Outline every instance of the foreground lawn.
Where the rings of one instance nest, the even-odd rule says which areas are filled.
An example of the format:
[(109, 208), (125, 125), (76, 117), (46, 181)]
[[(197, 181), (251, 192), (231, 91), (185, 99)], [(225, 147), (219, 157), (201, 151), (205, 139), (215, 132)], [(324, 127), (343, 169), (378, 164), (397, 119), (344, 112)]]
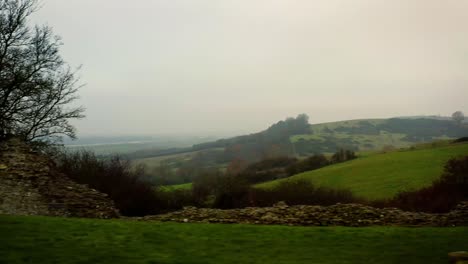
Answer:
[(468, 228), (408, 228), (386, 227), (356, 228), (332, 227), (298, 227), (208, 224), (187, 224), (125, 221), (121, 220), (99, 220), (34, 217), (0, 216), (0, 263), (201, 263), (363, 263), (425, 263), (447, 263), (447, 252), (461, 250), (468, 250)]
[(289, 180), (306, 179), (319, 186), (324, 186), (332, 188), (348, 189), (352, 191), (356, 196), (372, 200), (392, 197), (401, 191), (418, 189), (429, 185), (442, 174), (445, 163), (451, 158), (464, 155), (468, 155), (468, 144), (455, 144), (446, 146), (414, 150), (398, 151), (381, 154), (376, 154), (362, 157), (348, 162), (337, 164), (320, 169), (295, 175), (289, 178), (255, 185), (260, 188), (274, 188), (279, 182)]

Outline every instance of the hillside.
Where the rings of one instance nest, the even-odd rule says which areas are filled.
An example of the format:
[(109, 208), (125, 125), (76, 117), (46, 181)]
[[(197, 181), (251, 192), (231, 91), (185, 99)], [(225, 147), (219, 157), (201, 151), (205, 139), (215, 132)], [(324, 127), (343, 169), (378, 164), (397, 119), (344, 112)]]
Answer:
[(383, 148), (394, 148), (407, 147), (416, 143), (429, 142), (436, 140), (457, 138), (468, 135), (468, 126), (464, 125), (458, 125), (454, 122), (450, 120), (444, 120), (429, 118), (393, 118), (389, 119), (373, 119), (353, 120), (316, 124), (310, 125), (310, 132), (305, 134), (291, 136), (290, 139), (294, 146), (297, 155), (306, 155), (314, 153), (329, 153), (334, 152), (339, 148), (345, 148), (357, 151), (379, 150)]
[(357, 196), (369, 199), (376, 199), (389, 198), (401, 191), (408, 190), (418, 189), (429, 185), (442, 174), (444, 163), (451, 158), (462, 155), (468, 155), (468, 143), (460, 143), (441, 146), (431, 147), (431, 146), (420, 149), (410, 150), (402, 150), (364, 156), (352, 161), (337, 164), (320, 169), (295, 175), (289, 178), (264, 183), (255, 185), (260, 188), (274, 188), (280, 181), (293, 181), (301, 179), (305, 179), (310, 181), (319, 186), (348, 189), (352, 191)]
[(143, 222), (123, 220), (96, 220), (36, 217), (0, 216), (0, 262), (13, 264), (18, 263), (208, 263), (280, 263), (288, 264), (303, 263), (383, 263), (447, 263), (447, 252), (464, 249), (468, 232), (467, 227), (445, 228), (435, 228), (371, 227), (364, 228), (330, 227), (304, 227), (210, 224)]
[(385, 149), (389, 150), (437, 140), (458, 138), (468, 135), (468, 125), (459, 125), (450, 120), (438, 118), (400, 118), (351, 120), (318, 124), (309, 124), (307, 115), (302, 114), (296, 117), (280, 121), (261, 132), (194, 145), (192, 147), (157, 150), (146, 150), (127, 154), (126, 157), (133, 159), (135, 164), (145, 164), (149, 169), (149, 177), (158, 178), (165, 178), (166, 180), (157, 180), (161, 184), (178, 184), (190, 182), (194, 175), (189, 172), (204, 168), (213, 168), (226, 169), (232, 161), (247, 164), (270, 158), (283, 156), (296, 157), (303, 157), (321, 153), (328, 154), (333, 153), (340, 149), (347, 149), (362, 153), (372, 151)]
[(177, 148), (165, 150), (148, 151), (144, 154), (129, 154), (129, 158), (136, 158), (163, 157), (169, 155), (214, 149), (224, 149), (222, 160), (227, 161), (233, 158), (239, 158), (247, 161), (258, 160), (266, 157), (282, 155), (296, 155), (300, 156), (318, 153), (331, 153), (341, 148), (351, 149), (357, 151), (377, 150), (387, 147), (406, 147), (416, 143), (429, 142), (442, 139), (451, 139), (468, 136), (468, 125), (458, 125), (452, 120), (431, 118), (404, 118), (347, 120), (335, 122), (315, 124), (308, 124), (308, 117), (304, 114), (294, 118), (289, 118), (273, 125), (261, 132), (194, 145), (190, 148), (179, 149)]

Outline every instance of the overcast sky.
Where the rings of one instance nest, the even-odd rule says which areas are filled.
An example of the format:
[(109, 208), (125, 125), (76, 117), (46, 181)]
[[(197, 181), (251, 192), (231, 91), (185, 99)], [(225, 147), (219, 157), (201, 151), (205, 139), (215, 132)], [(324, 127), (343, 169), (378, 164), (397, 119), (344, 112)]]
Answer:
[(468, 111), (468, 1), (460, 0), (281, 0), (42, 0), (42, 7), (34, 16), (34, 23), (51, 25), (63, 41), (62, 55), (71, 66), (83, 65), (80, 76), (86, 85), (80, 89), (80, 104), (86, 107), (86, 118), (75, 123), (81, 135), (165, 134), (169, 133), (186, 134), (254, 132), (288, 116), (307, 113), (311, 123), (349, 119), (390, 117), (408, 115), (449, 115), (456, 110)]

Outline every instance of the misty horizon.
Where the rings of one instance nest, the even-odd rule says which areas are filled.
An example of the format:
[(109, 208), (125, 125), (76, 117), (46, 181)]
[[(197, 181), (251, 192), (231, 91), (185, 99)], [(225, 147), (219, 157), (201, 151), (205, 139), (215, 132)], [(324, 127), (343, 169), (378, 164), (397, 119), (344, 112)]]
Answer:
[(65, 60), (73, 67), (83, 66), (79, 72), (84, 86), (79, 89), (80, 99), (76, 102), (86, 108), (86, 119), (71, 122), (77, 127), (79, 137), (94, 135), (234, 135), (257, 132), (284, 118), (302, 113), (309, 114), (311, 124), (356, 119), (425, 115), (449, 116), (456, 110), (468, 112), (468, 29), (467, 2), (455, 1), (382, 1), (360, 0), (352, 3), (342, 0), (312, 2), (300, 1), (183, 1), (140, 1), (43, 0), (32, 22), (51, 26), (64, 42), (61, 52)]

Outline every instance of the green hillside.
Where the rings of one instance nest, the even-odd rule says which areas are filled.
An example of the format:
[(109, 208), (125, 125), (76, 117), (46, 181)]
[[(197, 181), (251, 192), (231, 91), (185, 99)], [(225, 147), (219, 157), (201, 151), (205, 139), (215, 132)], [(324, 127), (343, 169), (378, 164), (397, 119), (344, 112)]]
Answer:
[(315, 124), (310, 125), (310, 129), (309, 133), (294, 135), (290, 136), (290, 141), (294, 146), (295, 154), (300, 155), (307, 155), (315, 153), (329, 153), (334, 152), (339, 148), (345, 148), (357, 151), (379, 150), (385, 148), (393, 147), (396, 148), (407, 147), (417, 143), (430, 142), (435, 140), (448, 139), (452, 139), (464, 136), (468, 136), (468, 126), (464, 125), (458, 125), (454, 122), (450, 120), (442, 120), (431, 118), (392, 118), (390, 119), (372, 119), (352, 120)]
[(371, 199), (389, 198), (395, 195), (400, 191), (418, 189), (429, 185), (442, 174), (444, 163), (451, 158), (462, 155), (468, 155), (468, 143), (446, 145), (413, 150), (403, 150), (364, 156), (352, 161), (337, 164), (320, 169), (295, 175), (289, 178), (264, 183), (255, 185), (260, 188), (273, 188), (281, 181), (292, 181), (300, 179), (307, 179), (319, 186), (348, 189), (352, 191), (356, 196)]
[(299, 263), (389, 263), (447, 263), (447, 252), (466, 249), (466, 238), (468, 234), (468, 228), (463, 227), (451, 228), (417, 228), (383, 227), (354, 228), (338, 227), (297, 227), (277, 226), (167, 223), (120, 220), (102, 220), (38, 217), (0, 216), (0, 263), (16, 264), (21, 263), (184, 263), (282, 263), (286, 264)]

